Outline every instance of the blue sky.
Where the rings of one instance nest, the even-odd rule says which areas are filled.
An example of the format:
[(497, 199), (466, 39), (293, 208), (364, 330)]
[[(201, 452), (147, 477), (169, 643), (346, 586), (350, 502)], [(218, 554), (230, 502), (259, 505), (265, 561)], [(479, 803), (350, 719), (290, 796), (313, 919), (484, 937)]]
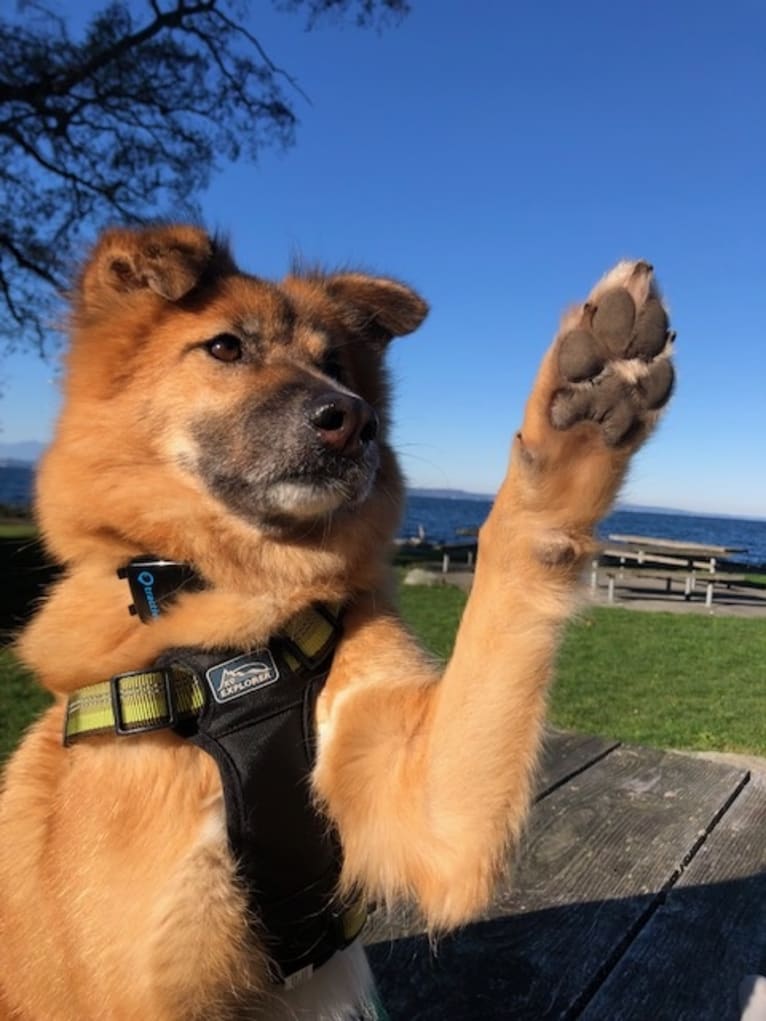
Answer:
[[(584, 297), (592, 282), (619, 257), (645, 257), (655, 264), (677, 328), (678, 393), (655, 438), (638, 457), (622, 497), (634, 503), (766, 517), (764, 422), (766, 287), (766, 8), (760, 0), (735, 0), (726, 4), (649, 0), (640, 5), (591, 0), (511, 4), (485, 0), (412, 0), (413, 12), (399, 27), (378, 34), (330, 25), (306, 33), (299, 19), (254, 3), (253, 27), (277, 64), (291, 70), (313, 103), (296, 98), (300, 122), (296, 147), (284, 153), (265, 150), (259, 164), (230, 166), (217, 176), (202, 203), (207, 224), (228, 232), (242, 267), (263, 275), (280, 276), (296, 252), (331, 266), (353, 264), (398, 276), (416, 286), (432, 305), (432, 314), (418, 333), (395, 342), (389, 355), (397, 386), (395, 442), (411, 484), (493, 492), (501, 481), (509, 444), (538, 362), (566, 305)], [(54, 370), (30, 357), (15, 356), (0, 364), (2, 441), (49, 438), (57, 402)]]

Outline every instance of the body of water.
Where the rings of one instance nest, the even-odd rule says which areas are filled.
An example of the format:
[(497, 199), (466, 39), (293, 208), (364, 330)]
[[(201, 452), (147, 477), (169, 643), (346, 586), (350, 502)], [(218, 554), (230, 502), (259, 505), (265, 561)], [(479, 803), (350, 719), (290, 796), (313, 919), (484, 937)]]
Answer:
[[(766, 564), (766, 520), (761, 521), (655, 511), (619, 510), (609, 515), (599, 526), (599, 535), (605, 539), (611, 534), (629, 534), (723, 546), (745, 550), (731, 558), (739, 562), (758, 566)], [(401, 532), (402, 537), (416, 537), (421, 526), (429, 540), (436, 541), (459, 541), (456, 529), (478, 527), (485, 520), (491, 507), (491, 501), (425, 497), (412, 495), (408, 498), (404, 522)]]
[(31, 504), (34, 482), (34, 471), (32, 466), (21, 462), (7, 462), (0, 464), (0, 504), (16, 507), (27, 507)]

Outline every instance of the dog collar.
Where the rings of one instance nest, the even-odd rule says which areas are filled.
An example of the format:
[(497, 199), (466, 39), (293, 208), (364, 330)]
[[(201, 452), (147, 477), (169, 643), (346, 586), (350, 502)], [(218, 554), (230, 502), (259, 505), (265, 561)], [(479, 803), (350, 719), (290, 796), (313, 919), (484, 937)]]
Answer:
[[(77, 690), (68, 697), (64, 731), (64, 744), (68, 745), (83, 737), (110, 733), (127, 736), (163, 729), (179, 729), (183, 734), (204, 708), (206, 695), (200, 675), (172, 661), (166, 665), (118, 674), (106, 680)], [(291, 670), (301, 671), (323, 660), (336, 640), (339, 608), (317, 605), (308, 608), (290, 620), (276, 640), (281, 644), (281, 655)], [(247, 651), (236, 657), (229, 656), (219, 664), (207, 670), (205, 677), (216, 700), (224, 700), (237, 690), (236, 684), (252, 686), (267, 683), (273, 661), (269, 647)]]

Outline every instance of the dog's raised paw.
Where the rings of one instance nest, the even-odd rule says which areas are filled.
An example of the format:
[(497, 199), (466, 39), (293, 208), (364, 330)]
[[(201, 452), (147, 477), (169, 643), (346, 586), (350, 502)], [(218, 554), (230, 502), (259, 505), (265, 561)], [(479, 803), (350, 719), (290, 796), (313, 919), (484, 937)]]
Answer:
[(674, 372), (670, 357), (675, 334), (669, 329), (668, 316), (655, 282), (652, 265), (643, 261), (620, 263), (597, 284), (586, 303), (566, 317), (556, 345), (555, 356), (559, 379), (550, 404), (550, 421), (556, 429), (565, 430), (580, 422), (589, 421), (599, 425), (606, 445), (614, 447), (629, 443), (652, 425), (671, 396), (674, 383)]

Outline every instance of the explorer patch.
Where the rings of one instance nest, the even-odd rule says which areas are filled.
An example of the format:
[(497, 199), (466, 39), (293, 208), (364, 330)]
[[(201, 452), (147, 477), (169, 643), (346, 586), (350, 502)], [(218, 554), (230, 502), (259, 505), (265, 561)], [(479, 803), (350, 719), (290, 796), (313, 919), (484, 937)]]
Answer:
[(205, 675), (213, 697), (219, 703), (225, 703), (276, 682), (279, 678), (279, 671), (272, 655), (268, 648), (260, 648), (226, 661), (208, 669)]

